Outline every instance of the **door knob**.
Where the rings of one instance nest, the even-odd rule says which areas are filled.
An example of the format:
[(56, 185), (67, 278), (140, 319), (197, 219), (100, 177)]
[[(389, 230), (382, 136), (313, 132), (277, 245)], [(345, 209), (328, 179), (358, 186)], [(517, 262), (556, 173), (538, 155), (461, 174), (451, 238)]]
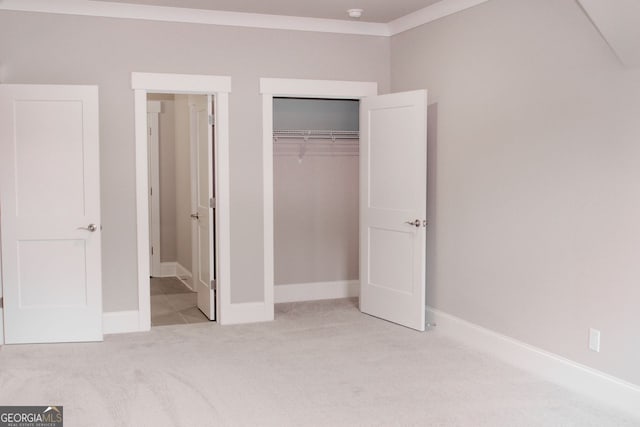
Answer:
[(422, 225), (422, 221), (421, 221), (418, 219), (417, 219), (413, 221), (405, 221), (406, 224), (414, 226), (417, 228), (418, 228)]
[(199, 220), (199, 214), (197, 213), (193, 214), (190, 215), (191, 218)]
[(79, 227), (78, 229), (86, 230), (90, 232), (95, 232), (97, 230), (97, 226), (94, 224), (90, 224), (86, 227)]

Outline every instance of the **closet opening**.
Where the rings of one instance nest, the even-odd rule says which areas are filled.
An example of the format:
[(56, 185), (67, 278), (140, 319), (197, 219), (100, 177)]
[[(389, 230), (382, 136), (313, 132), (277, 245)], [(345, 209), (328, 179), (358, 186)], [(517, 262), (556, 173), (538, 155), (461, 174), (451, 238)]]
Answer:
[[(344, 290), (353, 289), (358, 297), (358, 307), (361, 312), (421, 331), (425, 331), (426, 211), (426, 179), (427, 91), (419, 90), (378, 95), (376, 83), (351, 81), (260, 78), (263, 117), (264, 295), (266, 315), (274, 319), (274, 303), (346, 297)], [(340, 217), (330, 216), (323, 225), (316, 209), (308, 209), (310, 217), (296, 214), (292, 207), (276, 213), (275, 203), (285, 207), (290, 194), (286, 194), (285, 202), (277, 202), (278, 183), (301, 187), (302, 179), (293, 175), (289, 182), (280, 178), (274, 164), (280, 160), (274, 153), (274, 139), (278, 117), (274, 117), (274, 98), (288, 97), (296, 99), (359, 100), (358, 174), (358, 196), (344, 200), (358, 199), (358, 215), (359, 241), (358, 282), (353, 288), (343, 285), (353, 283), (350, 276), (330, 277), (327, 282), (311, 282), (307, 280), (323, 280), (314, 275), (331, 273), (330, 264), (319, 265), (318, 253), (337, 249), (325, 240), (314, 241), (304, 234), (306, 230), (327, 230), (335, 235), (341, 227), (319, 227)], [(306, 132), (307, 139), (299, 142), (297, 158), (288, 152), (301, 167), (308, 158), (313, 132)], [(300, 190), (309, 207), (323, 206), (321, 197)], [(280, 231), (296, 227), (297, 233), (275, 237), (276, 225)], [(310, 179), (311, 185), (302, 188), (316, 191), (320, 181)], [(336, 290), (337, 283), (340, 295), (326, 295), (330, 289)], [(304, 272), (308, 275), (304, 278), (285, 275)], [(295, 115), (304, 110), (302, 106), (288, 112)], [(334, 181), (334, 187), (344, 186), (344, 181)], [(299, 255), (305, 251), (311, 255), (304, 259)], [(308, 281), (294, 284), (294, 279)], [(298, 263), (307, 263), (303, 270)]]
[(216, 227), (216, 180), (215, 99), (213, 95), (204, 95), (169, 93), (149, 93), (147, 97), (149, 212), (150, 302), (151, 326), (201, 323), (216, 319), (215, 286), (217, 260)]
[(359, 291), (359, 99), (345, 99), (281, 97), (273, 96), (273, 255), (274, 303), (357, 297)]

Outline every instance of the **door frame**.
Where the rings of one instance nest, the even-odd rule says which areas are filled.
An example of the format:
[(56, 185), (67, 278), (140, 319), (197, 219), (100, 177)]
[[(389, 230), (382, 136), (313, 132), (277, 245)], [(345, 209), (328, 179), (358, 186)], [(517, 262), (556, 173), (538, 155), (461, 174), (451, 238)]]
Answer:
[(230, 245), (231, 235), (230, 231), (229, 158), (229, 94), (231, 90), (231, 76), (222, 76), (132, 72), (131, 83), (134, 95), (136, 181), (136, 204), (138, 283), (138, 327), (140, 331), (147, 331), (151, 329), (150, 302), (149, 252), (148, 171), (147, 123), (147, 93), (212, 94), (217, 98), (217, 134), (218, 154), (216, 169), (218, 184), (217, 202), (219, 235), (218, 240), (218, 295), (219, 321), (224, 314), (225, 301), (221, 300), (220, 294), (230, 295)]
[(273, 313), (274, 301), (274, 228), (273, 148), (273, 97), (287, 97), (344, 99), (359, 99), (365, 97), (378, 95), (378, 84), (373, 82), (299, 79), (273, 78), (260, 78), (260, 92), (262, 96), (263, 136), (263, 196), (264, 258), (264, 288), (265, 304)]

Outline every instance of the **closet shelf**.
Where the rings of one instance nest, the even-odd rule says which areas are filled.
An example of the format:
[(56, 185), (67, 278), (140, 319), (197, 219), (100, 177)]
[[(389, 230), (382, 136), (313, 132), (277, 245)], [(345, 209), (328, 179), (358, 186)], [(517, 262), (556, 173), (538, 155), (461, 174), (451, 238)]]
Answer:
[(359, 152), (359, 131), (311, 130), (274, 130), (273, 136), (274, 140), (274, 155), (281, 156), (293, 155), (297, 156), (300, 163), (305, 155), (318, 156), (357, 156)]
[(274, 130), (273, 135), (275, 143), (280, 139), (302, 139), (306, 140), (313, 139), (326, 139), (334, 141), (338, 139), (359, 139), (359, 131), (348, 131), (326, 130)]

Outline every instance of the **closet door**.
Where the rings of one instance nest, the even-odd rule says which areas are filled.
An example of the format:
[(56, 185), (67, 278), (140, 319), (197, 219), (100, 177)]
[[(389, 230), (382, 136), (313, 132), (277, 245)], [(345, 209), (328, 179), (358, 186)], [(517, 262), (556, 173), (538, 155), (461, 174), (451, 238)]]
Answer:
[(427, 103), (427, 91), (422, 90), (365, 98), (361, 100), (360, 115), (360, 272), (361, 289), (360, 308), (362, 312), (421, 331), (425, 329), (426, 201), (427, 147), (426, 135)]
[(5, 338), (6, 343), (33, 343), (102, 340), (101, 240), (99, 166), (98, 88), (89, 86), (0, 85), (0, 219)]

